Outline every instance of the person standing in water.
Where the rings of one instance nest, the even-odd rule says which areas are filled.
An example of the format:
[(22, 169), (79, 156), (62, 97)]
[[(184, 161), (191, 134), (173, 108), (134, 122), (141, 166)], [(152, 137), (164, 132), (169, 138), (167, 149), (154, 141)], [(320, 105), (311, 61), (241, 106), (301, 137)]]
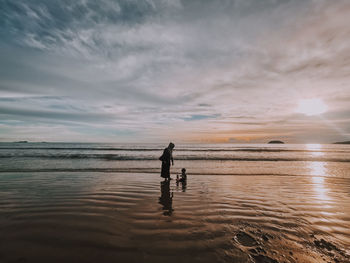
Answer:
[(175, 164), (174, 163), (172, 153), (175, 146), (171, 141), (166, 149), (165, 147), (162, 156), (158, 159), (162, 161), (161, 172), (161, 177), (165, 178), (165, 180), (170, 180), (170, 166)]

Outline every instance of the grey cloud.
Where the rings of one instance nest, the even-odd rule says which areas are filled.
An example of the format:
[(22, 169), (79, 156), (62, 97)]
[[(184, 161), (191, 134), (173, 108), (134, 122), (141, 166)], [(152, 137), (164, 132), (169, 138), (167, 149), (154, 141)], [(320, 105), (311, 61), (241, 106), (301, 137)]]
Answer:
[(33, 119), (45, 119), (56, 120), (54, 119), (69, 121), (81, 122), (92, 121), (96, 122), (105, 121), (111, 121), (112, 117), (110, 115), (98, 113), (75, 113), (69, 112), (49, 111), (31, 110), (20, 108), (14, 108), (0, 107), (0, 114), (3, 119), (9, 116), (15, 116), (21, 119), (21, 117)]
[[(213, 126), (237, 119), (242, 120), (236, 125), (249, 125), (264, 122), (267, 126), (290, 115), (298, 100), (304, 96), (320, 96), (332, 103), (333, 115), (327, 116), (334, 122), (344, 120), (345, 116), (340, 113), (348, 100), (338, 98), (334, 94), (348, 96), (349, 51), (346, 1), (278, 0), (186, 1), (144, 0), (114, 1), (110, 0), (49, 1), (40, 0), (19, 2), (2, 0), (0, 11), (0, 96), (7, 97), (0, 101), (0, 106), (11, 119), (48, 120), (93, 123), (95, 117), (101, 126), (115, 125), (141, 130), (157, 130), (161, 126), (172, 125), (180, 130), (197, 129), (201, 121), (182, 123), (194, 116), (214, 116), (207, 120), (203, 129), (211, 130)], [(20, 97), (37, 96), (38, 99), (13, 99), (12, 106), (9, 96)], [(292, 117), (301, 121), (307, 121), (299, 116)], [(118, 116), (123, 116), (123, 121), (118, 123)], [(23, 109), (28, 108), (27, 114)]]
[(137, 1), (133, 0), (129, 1), (118, 1), (104, 0), (99, 2), (93, 1), (73, 1), (66, 0), (50, 2), (42, 0), (37, 0), (25, 2), (18, 2), (3, 0), (0, 24), (2, 25), (3, 30), (7, 30), (15, 33), (19, 31), (27, 33), (32, 33), (36, 35), (41, 39), (47, 37), (56, 38), (51, 33), (51, 29), (64, 30), (68, 28), (77, 27), (88, 28), (93, 24), (98, 23), (102, 24), (111, 23), (116, 23), (120, 22), (132, 25), (142, 22), (147, 16), (156, 14), (155, 10), (156, 6), (150, 1)]

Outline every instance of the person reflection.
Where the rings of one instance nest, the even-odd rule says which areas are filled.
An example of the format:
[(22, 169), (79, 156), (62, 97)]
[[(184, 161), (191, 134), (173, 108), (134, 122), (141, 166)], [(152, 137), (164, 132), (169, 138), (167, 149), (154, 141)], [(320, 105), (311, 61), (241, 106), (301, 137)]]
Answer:
[(179, 188), (180, 183), (181, 184), (181, 188), (182, 192), (186, 192), (187, 185), (187, 181), (178, 181), (177, 179), (176, 184), (176, 189), (178, 192)]
[(181, 183), (182, 185), (182, 192), (186, 192), (187, 184), (187, 182), (185, 181)]
[(161, 195), (159, 198), (159, 204), (161, 204), (162, 205), (163, 215), (167, 216), (171, 216), (174, 210), (172, 207), (172, 205), (173, 193), (170, 193), (170, 181), (168, 180), (164, 180), (166, 181), (161, 182)]

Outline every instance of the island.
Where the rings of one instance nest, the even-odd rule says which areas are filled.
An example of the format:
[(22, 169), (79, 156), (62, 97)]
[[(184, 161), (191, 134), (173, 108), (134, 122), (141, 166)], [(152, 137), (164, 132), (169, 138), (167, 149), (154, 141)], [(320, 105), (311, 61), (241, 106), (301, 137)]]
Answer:
[(28, 141), (15, 141), (17, 142), (13, 142), (16, 143), (28, 143)]
[(345, 141), (341, 142), (336, 142), (332, 144), (350, 144), (350, 141)]
[(273, 141), (269, 141), (268, 144), (284, 144), (284, 142), (279, 140), (271, 140)]

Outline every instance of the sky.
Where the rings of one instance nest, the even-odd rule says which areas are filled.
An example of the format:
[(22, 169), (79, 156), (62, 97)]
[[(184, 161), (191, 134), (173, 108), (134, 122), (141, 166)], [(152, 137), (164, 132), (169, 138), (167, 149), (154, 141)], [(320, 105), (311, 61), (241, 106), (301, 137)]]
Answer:
[[(20, 140), (39, 141), (94, 142), (211, 142), (256, 143), (277, 139), (292, 143), (326, 143), (350, 139), (350, 1), (346, 0), (112, 0), (24, 0), (20, 1), (0, 0), (0, 141), (15, 141)], [(327, 106), (327, 112), (310, 116), (297, 111), (299, 102), (308, 99), (317, 99)]]

